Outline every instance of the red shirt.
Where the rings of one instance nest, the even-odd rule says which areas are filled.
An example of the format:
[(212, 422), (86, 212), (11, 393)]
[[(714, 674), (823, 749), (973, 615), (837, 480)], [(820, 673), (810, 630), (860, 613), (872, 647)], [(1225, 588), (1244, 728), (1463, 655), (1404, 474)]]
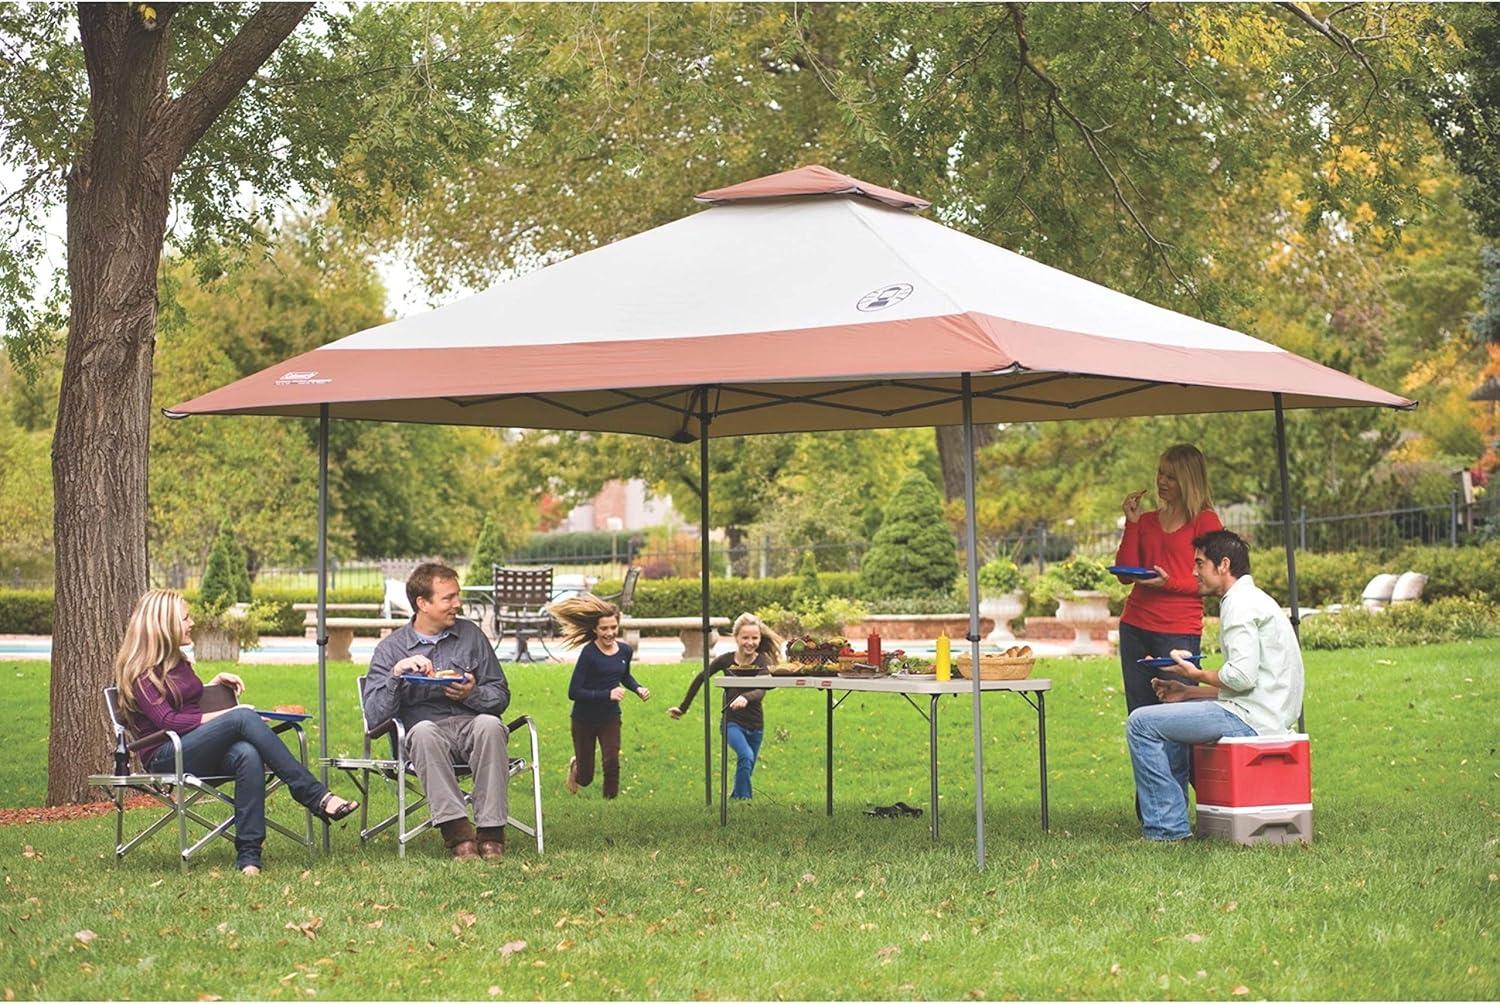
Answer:
[(1194, 549), (1191, 541), (1199, 535), (1224, 528), (1213, 510), (1204, 509), (1195, 519), (1170, 533), (1163, 531), (1158, 511), (1146, 512), (1134, 523), (1127, 521), (1116, 557), (1116, 564), (1151, 568), (1159, 565), (1168, 575), (1164, 588), (1135, 584), (1128, 596), (1120, 620), (1142, 630), (1166, 634), (1202, 635), (1203, 607), (1193, 569)]

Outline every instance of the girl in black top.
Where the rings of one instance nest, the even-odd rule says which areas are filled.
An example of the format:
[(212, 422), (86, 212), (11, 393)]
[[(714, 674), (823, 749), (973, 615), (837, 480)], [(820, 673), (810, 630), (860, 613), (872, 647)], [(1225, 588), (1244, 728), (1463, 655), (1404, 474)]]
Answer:
[[(680, 719), (691, 704), (698, 691), (715, 671), (752, 676), (765, 674), (776, 661), (781, 640), (753, 614), (745, 613), (736, 618), (733, 628), (735, 650), (715, 658), (706, 669), (695, 676), (681, 704), (667, 709), (670, 717)], [(725, 720), (722, 727), (726, 729), (728, 743), (736, 752), (737, 762), (732, 798), (749, 800), (752, 796), (751, 778), (764, 734), (763, 701), (766, 691), (762, 689), (739, 690), (731, 700), (726, 690)]]
[(571, 727), (575, 754), (568, 763), (565, 785), (571, 794), (592, 783), (594, 771), (594, 747), (597, 741), (601, 753), (604, 797), (613, 800), (619, 792), (619, 758), (622, 719), (620, 704), (627, 690), (632, 691), (643, 701), (649, 700), (650, 690), (637, 682), (631, 673), (632, 647), (618, 641), (620, 610), (613, 604), (587, 593), (552, 604), (548, 609), (562, 626), (562, 637), (568, 644), (581, 647), (568, 692), (573, 704)]

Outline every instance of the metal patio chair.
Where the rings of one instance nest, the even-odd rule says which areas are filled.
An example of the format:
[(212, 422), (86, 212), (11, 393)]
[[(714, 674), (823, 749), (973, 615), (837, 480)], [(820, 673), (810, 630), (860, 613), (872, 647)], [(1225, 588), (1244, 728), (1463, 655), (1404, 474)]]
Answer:
[[(365, 716), (363, 700), (366, 676), (360, 675), (356, 682), (364, 730), (363, 757), (330, 757), (323, 761), (331, 768), (344, 771), (360, 792), (360, 838), (363, 843), (394, 826), (398, 842), (398, 856), (404, 857), (407, 844), (432, 826), (430, 816), (424, 813), (420, 822), (412, 826), (409, 816), (425, 807), (427, 801), (416, 772), (406, 753), (406, 729), (398, 717), (372, 725)], [(506, 825), (534, 838), (538, 854), (544, 851), (538, 736), (534, 721), (528, 716), (523, 715), (509, 722), (506, 728), (513, 737), (524, 727), (529, 735), (530, 757), (509, 757), (507, 777), (512, 778), (529, 771), (532, 776), (534, 823), (529, 825), (508, 813)], [(371, 825), (369, 817), (372, 784), (370, 775), (376, 775), (396, 797), (396, 811)], [(455, 762), (453, 766), (466, 802), (473, 803), (467, 786), (473, 774), (467, 763)], [(380, 737), (389, 737), (391, 757), (374, 756), (372, 742)]]
[[(115, 855), (117, 864), (132, 850), (161, 829), (175, 822), (181, 871), (186, 872), (189, 859), (219, 836), (233, 843), (231, 835), (233, 798), (219, 787), (234, 781), (232, 776), (201, 777), (184, 771), (181, 734), (167, 729), (131, 740), (122, 712), (118, 687), (103, 687), (104, 702), (115, 739), (116, 773), (90, 775), (89, 784), (106, 789), (115, 805), (116, 838)], [(166, 812), (128, 840), (125, 836), (125, 802), (130, 793), (146, 794), (165, 806)], [(160, 773), (131, 770), (130, 754), (165, 740), (174, 751), (174, 770)], [(312, 858), (315, 854), (312, 810), (304, 808), (305, 833), (298, 833), (267, 815), (266, 826), (305, 847)], [(277, 735), (290, 731), (296, 736), (301, 763), (307, 765), (307, 741), (300, 723), (284, 722), (270, 726)], [(214, 804), (214, 799), (230, 807), (231, 816), (217, 821), (200, 813), (200, 807)], [(268, 771), (267, 798), (286, 785), (283, 780)], [(198, 841), (188, 843), (188, 822), (208, 830)]]
[(528, 641), (535, 639), (551, 661), (557, 659), (547, 647), (544, 638), (554, 632), (555, 624), (546, 607), (553, 597), (553, 569), (549, 567), (528, 567), (516, 568), (493, 565), (493, 612), (497, 647), (508, 633), (516, 638), (516, 662), (537, 661), (530, 651)]

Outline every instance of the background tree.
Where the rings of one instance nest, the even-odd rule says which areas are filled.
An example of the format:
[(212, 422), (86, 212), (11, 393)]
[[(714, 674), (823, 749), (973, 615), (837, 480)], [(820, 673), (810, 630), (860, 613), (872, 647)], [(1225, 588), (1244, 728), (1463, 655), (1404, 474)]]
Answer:
[(864, 595), (891, 596), (947, 595), (952, 589), (959, 572), (955, 540), (943, 515), (941, 495), (933, 482), (923, 473), (913, 470), (902, 482), (888, 503), (883, 521), (862, 561), (860, 569)]
[(206, 610), (218, 612), (239, 602), (249, 603), (251, 599), (250, 586), (243, 553), (236, 540), (232, 529), (227, 522), (221, 525), (205, 565), (199, 591), (201, 606)]
[[(498, 140), (514, 44), (499, 10), (481, 17), (463, 6), (367, 7), (321, 15), (321, 25), (287, 42), (311, 4), (246, 5), (84, 4), (74, 8), (10, 6), (0, 10), (0, 34), (10, 52), (0, 66), (6, 138), (0, 162), (22, 180), (0, 206), (7, 222), (37, 233), (51, 206), (67, 206), (67, 339), (54, 444), (56, 595), (61, 614), (54, 639), (49, 803), (79, 799), (107, 741), (96, 704), (120, 629), (147, 580), (147, 461), (158, 264), (171, 222), (174, 241), (190, 255), (226, 238), (248, 242), (288, 195), (335, 198), (364, 220), (421, 193), (436, 174)], [(13, 356), (26, 365), (46, 352), (47, 338), (61, 327), (61, 289), (37, 301), (33, 290), (40, 240), (0, 247), (0, 290)], [(244, 178), (254, 178), (254, 202), (238, 197)]]

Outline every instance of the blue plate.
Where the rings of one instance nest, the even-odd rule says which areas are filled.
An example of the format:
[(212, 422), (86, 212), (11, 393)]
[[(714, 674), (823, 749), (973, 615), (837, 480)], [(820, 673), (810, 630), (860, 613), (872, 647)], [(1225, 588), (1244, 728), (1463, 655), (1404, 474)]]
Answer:
[(1108, 566), (1107, 571), (1111, 574), (1124, 577), (1147, 579), (1155, 577), (1157, 573), (1155, 569), (1138, 566), (1118, 565)]
[[(1139, 665), (1151, 668), (1175, 668), (1177, 663), (1169, 657), (1146, 657), (1137, 661)], [(1187, 661), (1200, 668), (1202, 655), (1187, 657)]]
[(446, 685), (463, 682), (463, 678), (445, 677), (430, 677), (418, 674), (400, 674), (396, 678), (403, 681), (411, 683), (434, 685)]
[(282, 712), (267, 710), (263, 710), (257, 709), (257, 714), (264, 718), (276, 721), (287, 722), (300, 722), (308, 720), (312, 715), (305, 713)]

